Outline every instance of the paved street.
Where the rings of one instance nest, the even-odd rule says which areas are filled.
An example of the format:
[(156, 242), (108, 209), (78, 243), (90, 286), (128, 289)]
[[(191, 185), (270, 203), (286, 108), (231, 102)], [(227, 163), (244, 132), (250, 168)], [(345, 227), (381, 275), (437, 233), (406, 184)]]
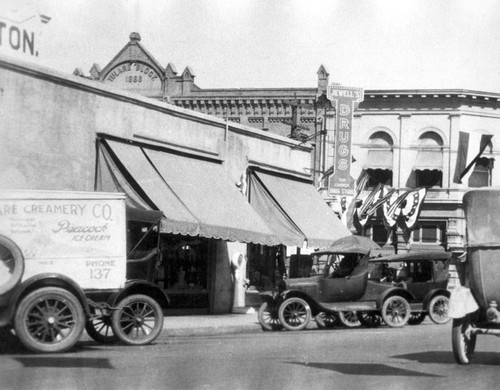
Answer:
[(500, 340), (490, 336), (479, 336), (474, 365), (462, 366), (455, 364), (451, 348), (451, 324), (439, 326), (426, 322), (419, 326), (391, 329), (384, 327), (373, 329), (358, 328), (352, 329), (321, 330), (315, 329), (299, 332), (258, 332), (201, 336), (168, 336), (165, 332), (155, 344), (143, 347), (105, 346), (89, 341), (81, 341), (70, 353), (53, 355), (35, 355), (2, 349), (0, 356), (0, 381), (2, 389), (193, 389), (399, 389), (493, 389), (500, 378)]

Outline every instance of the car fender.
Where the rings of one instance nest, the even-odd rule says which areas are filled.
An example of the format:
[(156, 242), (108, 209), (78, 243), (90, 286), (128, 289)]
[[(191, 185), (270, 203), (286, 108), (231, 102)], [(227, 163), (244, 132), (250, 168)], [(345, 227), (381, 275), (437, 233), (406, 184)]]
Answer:
[(2, 313), (0, 324), (6, 323), (10, 323), (15, 313), (17, 305), (22, 298), (33, 291), (45, 287), (58, 287), (69, 291), (77, 298), (82, 306), (86, 316), (90, 316), (90, 311), (84, 291), (74, 280), (62, 274), (54, 273), (43, 273), (35, 275), (16, 286), (9, 298), (8, 309), (8, 313)]
[(282, 299), (281, 295), (276, 292), (271, 291), (267, 291), (265, 292), (259, 293), (259, 295), (263, 303), (265, 302), (269, 304), (274, 304), (280, 301), (282, 301)]
[(128, 296), (136, 294), (141, 294), (146, 295), (154, 299), (159, 303), (162, 308), (168, 307), (170, 304), (170, 299), (166, 293), (162, 289), (156, 285), (150, 282), (143, 280), (128, 280), (124, 288), (113, 294), (112, 294), (108, 300), (108, 302), (111, 306), (115, 306), (123, 299)]
[(423, 309), (427, 311), (428, 311), (428, 307), (431, 300), (437, 295), (443, 295), (449, 298), (451, 294), (449, 290), (443, 289), (434, 289), (427, 293), (428, 294), (424, 297), (423, 304)]
[(395, 287), (384, 291), (385, 292), (381, 293), (377, 299), (377, 306), (379, 309), (382, 308), (383, 302), (388, 298), (391, 296), (395, 296), (396, 295), (400, 296), (404, 298), (409, 302), (415, 301), (415, 297), (412, 293), (405, 289), (400, 287)]
[(310, 307), (313, 316), (317, 315), (320, 312), (324, 311), (318, 303), (317, 301), (307, 294), (302, 291), (298, 290), (287, 290), (282, 293), (282, 297), (283, 301), (290, 298), (295, 297), (300, 298), (306, 301)]

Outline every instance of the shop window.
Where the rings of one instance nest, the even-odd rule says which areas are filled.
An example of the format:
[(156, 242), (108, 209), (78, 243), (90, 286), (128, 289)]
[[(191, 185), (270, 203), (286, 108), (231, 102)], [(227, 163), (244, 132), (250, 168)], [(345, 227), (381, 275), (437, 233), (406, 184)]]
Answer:
[(493, 166), (493, 159), (487, 158), (480, 158), (476, 163), (473, 171), (469, 179), (468, 183), (469, 187), (484, 187), (491, 186), (491, 178)]
[(413, 244), (432, 244), (441, 246), (445, 246), (445, 238), (446, 222), (421, 222), (417, 227), (412, 233)]
[(416, 188), (425, 187), (442, 187), (442, 171), (438, 170), (415, 170), (416, 184)]
[(265, 291), (270, 290), (278, 283), (282, 275), (286, 273), (290, 266), (290, 257), (284, 259), (284, 247), (276, 246), (271, 247), (257, 244), (250, 244), (249, 247), (247, 267), (246, 271), (248, 282), (248, 288), (251, 290)]
[(370, 188), (374, 188), (380, 183), (388, 186), (392, 186), (393, 174), (392, 170), (382, 169), (367, 169), (367, 174), (368, 172), (369, 177), (367, 185)]

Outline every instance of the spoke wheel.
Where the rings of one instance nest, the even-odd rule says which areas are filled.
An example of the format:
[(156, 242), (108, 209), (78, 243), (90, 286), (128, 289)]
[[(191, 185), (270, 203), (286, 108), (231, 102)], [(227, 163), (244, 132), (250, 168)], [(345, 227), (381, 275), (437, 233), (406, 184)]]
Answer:
[(20, 249), (13, 241), (4, 236), (0, 236), (0, 295), (1, 295), (9, 291), (14, 287), (15, 287), (20, 280), (24, 271), (24, 258)]
[(356, 327), (361, 325), (361, 322), (360, 322), (356, 312), (354, 311), (342, 311), (344, 312), (339, 312), (339, 317), (340, 321), (344, 326), (349, 327)]
[(161, 308), (157, 301), (148, 296), (140, 294), (136, 294), (127, 297), (120, 301), (117, 309), (113, 312), (112, 319), (112, 327), (115, 334), (123, 343), (130, 345), (143, 345), (151, 343), (160, 335), (163, 325), (163, 313)]
[(32, 292), (22, 299), (16, 310), (14, 322), (16, 333), (24, 346), (37, 353), (52, 353), (65, 351), (72, 347), (80, 338), (84, 328), (85, 319), (82, 307), (77, 298), (70, 292), (61, 288), (51, 287), (45, 287)]
[(476, 341), (477, 335), (472, 331), (473, 329), (470, 319), (470, 315), (466, 315), (466, 317), (458, 318), (453, 319), (452, 332), (452, 346), (455, 359), (458, 364), (470, 364), (475, 350)]
[(258, 319), (261, 325), (263, 331), (270, 331), (281, 330), (283, 327), (279, 319), (278, 308), (275, 304), (270, 304), (267, 302), (263, 302), (259, 308), (258, 315)]
[(408, 321), (411, 315), (411, 311), (409, 303), (403, 297), (399, 296), (392, 296), (387, 299), (383, 302), (381, 314), (383, 319), (388, 326), (396, 328), (399, 327), (403, 327)]
[(442, 295), (438, 295), (431, 300), (429, 306), (429, 316), (432, 321), (437, 324), (445, 324), (450, 321), (450, 317), (448, 316), (449, 308), (449, 300), (446, 296)]
[(425, 319), (427, 315), (427, 313), (425, 312), (412, 312), (408, 321), (408, 324), (411, 325), (418, 325), (422, 323)]
[(92, 317), (87, 320), (85, 325), (85, 329), (88, 335), (94, 340), (100, 343), (105, 344), (111, 344), (116, 343), (119, 339), (114, 333), (112, 327), (112, 318), (111, 313), (108, 313), (107, 310), (97, 308), (93, 310)]
[(339, 325), (341, 323), (337, 314), (332, 312), (320, 312), (315, 318), (318, 328), (322, 329), (326, 329), (333, 328)]
[(279, 312), (279, 319), (283, 326), (288, 330), (292, 331), (296, 331), (301, 330), (307, 327), (311, 319), (311, 311), (309, 306), (306, 301), (300, 298), (293, 297), (286, 300), (280, 305)]
[(378, 313), (370, 312), (358, 312), (357, 315), (358, 318), (360, 323), (364, 326), (370, 328), (374, 328), (380, 326), (382, 322), (382, 318), (381, 317)]

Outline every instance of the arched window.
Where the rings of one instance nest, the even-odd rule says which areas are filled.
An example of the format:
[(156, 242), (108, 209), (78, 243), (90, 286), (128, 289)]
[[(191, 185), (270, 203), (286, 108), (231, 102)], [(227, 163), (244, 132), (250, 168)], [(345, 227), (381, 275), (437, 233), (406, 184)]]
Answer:
[(415, 171), (416, 183), (416, 187), (442, 187), (443, 167), (443, 141), (440, 135), (433, 131), (427, 131), (420, 136), (418, 142), (418, 154), (413, 169)]
[(374, 187), (379, 183), (392, 186), (393, 170), (393, 147), (394, 143), (392, 138), (386, 131), (377, 131), (370, 136), (369, 141), (369, 149), (367, 158), (363, 167), (369, 176), (368, 187)]

